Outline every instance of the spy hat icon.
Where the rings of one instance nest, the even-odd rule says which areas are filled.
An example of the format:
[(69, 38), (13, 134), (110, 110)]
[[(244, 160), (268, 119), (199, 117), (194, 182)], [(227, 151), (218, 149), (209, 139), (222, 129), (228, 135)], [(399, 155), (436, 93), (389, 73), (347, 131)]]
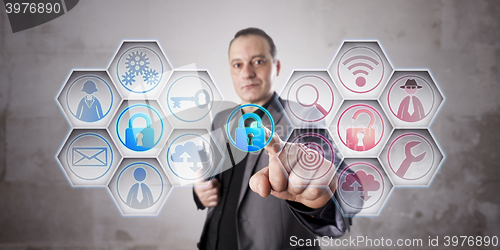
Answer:
[(408, 79), (405, 83), (405, 84), (399, 87), (403, 89), (406, 88), (410, 88), (414, 89), (417, 88), (419, 89), (423, 87), (419, 85), (418, 85), (414, 79)]

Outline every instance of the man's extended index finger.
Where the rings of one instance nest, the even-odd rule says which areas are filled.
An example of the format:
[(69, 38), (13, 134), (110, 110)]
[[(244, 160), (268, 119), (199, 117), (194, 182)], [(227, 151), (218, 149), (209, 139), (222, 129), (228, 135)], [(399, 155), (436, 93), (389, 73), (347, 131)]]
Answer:
[(270, 142), (266, 145), (265, 150), (269, 151), (267, 152), (273, 155), (279, 152), (282, 147), (283, 147), (285, 143), (280, 139), (279, 135), (275, 133), (271, 135), (271, 131), (265, 127), (263, 127), (265, 132), (265, 138), (267, 142), (272, 135), (272, 138)]

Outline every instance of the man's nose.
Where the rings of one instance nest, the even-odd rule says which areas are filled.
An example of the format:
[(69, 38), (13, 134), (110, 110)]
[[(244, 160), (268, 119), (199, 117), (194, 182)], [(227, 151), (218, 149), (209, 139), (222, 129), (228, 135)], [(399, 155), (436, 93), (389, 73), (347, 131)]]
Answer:
[(243, 66), (242, 75), (243, 73), (242, 77), (246, 79), (249, 78), (254, 78), (256, 75), (254, 68), (250, 63), (249, 65), (247, 65)]

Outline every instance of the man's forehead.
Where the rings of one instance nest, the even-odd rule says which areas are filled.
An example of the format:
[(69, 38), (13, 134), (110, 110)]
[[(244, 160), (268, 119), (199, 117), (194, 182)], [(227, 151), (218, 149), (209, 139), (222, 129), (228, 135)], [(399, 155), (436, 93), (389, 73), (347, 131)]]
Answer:
[(238, 37), (234, 40), (230, 47), (229, 52), (229, 59), (240, 59), (251, 58), (257, 56), (263, 56), (270, 57), (270, 46), (266, 39), (260, 36), (256, 35), (246, 35)]

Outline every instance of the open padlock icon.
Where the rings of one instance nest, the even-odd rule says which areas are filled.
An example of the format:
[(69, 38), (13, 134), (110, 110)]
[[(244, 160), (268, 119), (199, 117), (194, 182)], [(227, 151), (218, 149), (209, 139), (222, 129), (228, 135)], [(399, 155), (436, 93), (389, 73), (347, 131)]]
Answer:
[(370, 122), (366, 128), (348, 128), (346, 131), (346, 143), (349, 148), (356, 151), (366, 151), (372, 149), (375, 145), (376, 138), (375, 131), (373, 127), (375, 121), (375, 116), (371, 110), (365, 109), (358, 109), (354, 114), (352, 118), (355, 121), (361, 113), (366, 114), (370, 116)]

